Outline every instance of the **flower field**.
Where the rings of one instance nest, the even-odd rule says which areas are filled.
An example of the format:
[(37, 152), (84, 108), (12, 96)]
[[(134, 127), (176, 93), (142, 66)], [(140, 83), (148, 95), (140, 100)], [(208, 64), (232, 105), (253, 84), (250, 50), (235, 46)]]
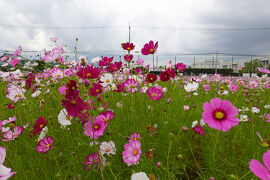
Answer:
[[(154, 74), (149, 71), (151, 65), (145, 65), (143, 59), (133, 60), (132, 50), (136, 47), (131, 43), (123, 43), (122, 47), (125, 53), (125, 63), (112, 57), (95, 58), (89, 64), (83, 56), (79, 61), (65, 59), (65, 48), (58, 46), (49, 51), (41, 58), (45, 63), (45, 68), (41, 73), (33, 70), (35, 65), (30, 63), (22, 65), (18, 57), (21, 53), (21, 46), (14, 52), (13, 57), (5, 57), (0, 60), (12, 69), (7, 72), (0, 71), (0, 130), (1, 134), (0, 153), (0, 179), (78, 179), (191, 179), (257, 179), (270, 180), (270, 86), (269, 69), (260, 69), (264, 76), (251, 78), (245, 77), (227, 77), (219, 75), (184, 76), (186, 66), (182, 63), (172, 65), (170, 61), (159, 75)], [(143, 55), (153, 55), (158, 49), (158, 42), (149, 41), (141, 50)], [(132, 61), (136, 61), (138, 66), (134, 67)]]

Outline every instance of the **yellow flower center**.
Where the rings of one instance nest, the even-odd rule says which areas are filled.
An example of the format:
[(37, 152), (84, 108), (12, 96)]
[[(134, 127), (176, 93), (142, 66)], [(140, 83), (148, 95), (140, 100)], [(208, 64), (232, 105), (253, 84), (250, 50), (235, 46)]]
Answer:
[(22, 95), (21, 94), (17, 94), (16, 97), (22, 97)]
[(57, 74), (57, 77), (60, 77), (60, 74)]
[(41, 129), (43, 126), (43, 124), (41, 124), (40, 127)]
[(75, 86), (72, 86), (72, 90), (75, 90)]
[(133, 153), (133, 155), (137, 155), (138, 154), (137, 150), (134, 150)]
[(216, 111), (218, 112), (215, 112), (215, 118), (219, 120), (223, 119), (224, 117), (224, 113), (220, 111)]
[(106, 148), (105, 151), (108, 152), (111, 150), (108, 148)]
[(50, 144), (48, 144), (45, 146), (46, 148), (50, 147)]
[(108, 79), (105, 81), (108, 83), (111, 81)]
[(91, 74), (89, 73), (87, 73), (87, 77), (91, 77)]
[(151, 80), (153, 80), (152, 76), (150, 79)]
[(73, 99), (71, 102), (72, 105), (75, 105), (76, 103), (75, 99), (74, 101)]
[(99, 91), (99, 89), (96, 89), (96, 93), (100, 92)]
[(129, 47), (127, 47), (127, 50), (131, 50), (131, 48)]
[(66, 116), (66, 119), (69, 120), (70, 120), (70, 118), (67, 114)]
[(157, 95), (158, 94), (154, 93), (153, 92), (152, 97), (156, 97)]
[(149, 51), (152, 53), (155, 51), (152, 47)]
[(105, 117), (104, 122), (107, 122), (108, 120), (108, 118), (106, 118)]
[(133, 138), (134, 141), (138, 141), (137, 140), (136, 136), (135, 138)]
[(132, 85), (130, 85), (130, 88), (134, 88), (134, 86)]
[(99, 127), (100, 126), (96, 125), (94, 127), (95, 130), (99, 129)]

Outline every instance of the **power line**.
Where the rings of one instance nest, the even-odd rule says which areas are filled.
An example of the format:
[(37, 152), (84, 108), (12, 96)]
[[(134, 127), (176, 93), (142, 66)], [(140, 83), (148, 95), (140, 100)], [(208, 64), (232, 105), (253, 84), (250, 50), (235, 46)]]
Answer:
[[(185, 27), (187, 28), (181, 27), (182, 28), (176, 27), (172, 27), (152, 26), (138, 26), (134, 25), (136, 26), (131, 26), (133, 30), (134, 29), (142, 29), (161, 30), (168, 30), (187, 31), (259, 31), (257, 30), (261, 31), (270, 30), (270, 27), (242, 27), (222, 28), (193, 28)], [(16, 25), (0, 24), (0, 27), (5, 28), (14, 28), (33, 29), (54, 29), (73, 30), (79, 30), (98, 29), (120, 29), (127, 28), (130, 26), (44, 26), (24, 25)]]

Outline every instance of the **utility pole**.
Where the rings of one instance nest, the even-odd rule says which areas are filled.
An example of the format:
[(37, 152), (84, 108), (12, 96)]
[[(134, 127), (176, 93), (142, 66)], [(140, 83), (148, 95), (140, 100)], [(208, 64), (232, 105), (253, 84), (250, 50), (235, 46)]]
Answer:
[(129, 44), (130, 42), (130, 30), (131, 28), (129, 24), (129, 26)]
[(195, 67), (195, 55), (194, 57), (194, 69)]
[(215, 70), (215, 74), (217, 74), (217, 65), (218, 53), (218, 49), (216, 52), (216, 59)]
[(232, 57), (232, 70), (233, 68), (233, 55)]
[(158, 70), (158, 54), (157, 56), (157, 64), (156, 62), (157, 66), (156, 66)]
[(119, 57), (121, 62), (121, 55)]
[(215, 60), (213, 55), (212, 66), (213, 69), (214, 67), (214, 62)]

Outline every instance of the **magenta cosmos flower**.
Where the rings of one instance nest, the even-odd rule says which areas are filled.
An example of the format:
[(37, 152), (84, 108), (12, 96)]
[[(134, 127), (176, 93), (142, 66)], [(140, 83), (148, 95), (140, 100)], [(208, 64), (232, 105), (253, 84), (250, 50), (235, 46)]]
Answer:
[(79, 69), (77, 73), (77, 76), (83, 79), (93, 79), (98, 78), (98, 77), (100, 74), (100, 69), (89, 65), (87, 65), (87, 66), (83, 68), (81, 66)]
[(93, 123), (91, 120), (87, 122), (84, 126), (84, 133), (85, 135), (90, 137), (91, 139), (95, 138), (93, 139), (97, 140), (99, 136), (102, 136), (104, 132), (107, 125), (104, 121), (105, 120), (101, 117), (103, 116), (99, 116), (95, 117), (97, 118), (93, 117)]
[(51, 148), (52, 150), (53, 144), (53, 138), (51, 137), (47, 137), (43, 138), (43, 139), (39, 141), (39, 143), (36, 147), (36, 151), (41, 152), (39, 153), (44, 153), (50, 150)]
[(124, 161), (128, 166), (134, 164), (135, 164), (139, 161), (141, 153), (141, 143), (138, 141), (136, 141), (130, 140), (129, 143), (125, 144), (124, 149), (125, 147), (125, 151), (122, 152), (123, 157)]
[(69, 116), (75, 117), (79, 115), (79, 114), (83, 109), (83, 101), (81, 97), (79, 95), (79, 91), (74, 89), (73, 94), (70, 92), (66, 94), (65, 95), (65, 100), (61, 100), (62, 102), (62, 106), (64, 106), (67, 111)]
[(41, 132), (43, 128), (47, 125), (47, 121), (44, 121), (46, 120), (42, 117), (39, 117), (35, 122), (35, 124), (33, 128), (33, 135), (35, 135)]
[(144, 55), (154, 54), (156, 51), (158, 47), (158, 43), (157, 41), (154, 45), (154, 42), (151, 40), (150, 42), (145, 44), (143, 48), (141, 49), (141, 53)]
[(177, 63), (176, 65), (175, 63), (175, 68), (179, 70), (179, 72), (183, 72), (186, 68), (186, 65), (182, 63)]
[(138, 82), (133, 79), (127, 79), (124, 83), (123, 85), (126, 92), (130, 92), (133, 93), (137, 91), (137, 87), (136, 89)]
[(263, 180), (270, 180), (270, 150), (267, 151), (267, 152), (263, 154), (263, 160), (265, 167), (258, 161), (254, 159), (250, 159), (252, 160), (249, 162), (250, 167), (249, 165), (250, 170), (255, 174), (255, 175)]
[(233, 106), (231, 102), (227, 100), (222, 100), (218, 98), (215, 98), (211, 100), (210, 103), (207, 102), (203, 104), (203, 107), (204, 111), (202, 115), (203, 119), (205, 123), (208, 123), (209, 127), (226, 132), (227, 130), (228, 132), (230, 128), (237, 125), (239, 123), (239, 119), (234, 116), (237, 116), (238, 114), (238, 109), (234, 106)]
[(163, 94), (162, 90), (157, 87), (153, 87), (152, 89), (147, 89), (147, 93), (150, 99), (153, 100), (160, 100)]

